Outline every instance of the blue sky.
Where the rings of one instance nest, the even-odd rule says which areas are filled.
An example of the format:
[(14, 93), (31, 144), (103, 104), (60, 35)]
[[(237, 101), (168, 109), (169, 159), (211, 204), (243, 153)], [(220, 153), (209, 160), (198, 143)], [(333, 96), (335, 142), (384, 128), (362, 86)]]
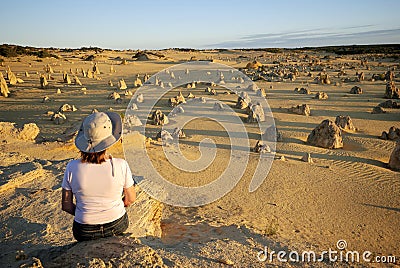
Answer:
[(100, 0), (35, 1), (29, 0), (2, 1), (0, 15), (0, 43), (4, 43), (44, 47), (71, 47), (94, 46), (117, 49), (158, 49), (174, 47), (207, 48), (291, 47), (357, 44), (371, 44), (400, 43), (400, 0), (366, 1), (337, 0), (333, 1), (294, 1), (290, 0), (282, 1), (233, 0), (229, 1), (207, 0), (202, 1), (178, 0), (137, 1), (133, 0), (108, 1)]

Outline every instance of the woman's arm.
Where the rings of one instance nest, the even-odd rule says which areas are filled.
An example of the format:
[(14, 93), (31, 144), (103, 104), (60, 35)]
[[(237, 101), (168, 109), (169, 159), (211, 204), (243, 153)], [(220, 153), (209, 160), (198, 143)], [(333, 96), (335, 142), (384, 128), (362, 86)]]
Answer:
[(136, 197), (135, 187), (133, 186), (132, 186), (128, 188), (124, 188), (124, 199), (123, 197), (124, 206), (127, 207), (133, 203), (135, 201)]
[(76, 205), (73, 202), (73, 194), (71, 190), (68, 190), (62, 189), (62, 210), (72, 215), (76, 215), (75, 214)]

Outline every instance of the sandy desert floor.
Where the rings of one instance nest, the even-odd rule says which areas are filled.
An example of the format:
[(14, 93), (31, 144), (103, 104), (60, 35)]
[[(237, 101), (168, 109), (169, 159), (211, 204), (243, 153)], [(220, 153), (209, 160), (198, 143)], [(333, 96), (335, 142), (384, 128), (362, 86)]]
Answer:
[[(0, 97), (0, 122), (15, 122), (19, 128), (28, 123), (36, 123), (41, 132), (35, 141), (26, 141), (15, 138), (6, 131), (1, 132), (0, 145), (0, 223), (0, 267), (26, 267), (37, 258), (47, 267), (84, 265), (103, 268), (108, 264), (177, 266), (186, 267), (211, 267), (229, 265), (237, 267), (294, 266), (346, 266), (350, 263), (281, 263), (275, 259), (271, 262), (258, 262), (257, 253), (267, 247), (271, 250), (299, 251), (312, 250), (319, 253), (330, 248), (335, 251), (337, 240), (346, 240), (348, 250), (371, 251), (373, 255), (397, 255), (397, 266), (400, 258), (400, 173), (389, 169), (387, 165), (396, 141), (378, 139), (383, 131), (387, 131), (391, 126), (400, 127), (400, 109), (388, 109), (386, 114), (371, 114), (373, 107), (383, 102), (386, 81), (369, 81), (373, 74), (380, 74), (399, 64), (388, 58), (371, 55), (328, 57), (323, 53), (268, 53), (260, 51), (200, 51), (190, 52), (168, 50), (160, 51), (167, 59), (140, 61), (132, 60), (132, 51), (105, 51), (96, 60), (101, 72), (97, 79), (78, 76), (83, 85), (65, 84), (62, 78), (62, 72), (93, 68), (94, 61), (82, 60), (95, 52), (59, 52), (60, 59), (46, 58), (39, 62), (36, 57), (6, 58), (0, 70), (5, 75), (6, 65), (25, 83), (9, 87), (11, 93), (8, 98)], [(272, 67), (277, 60), (281, 66), (308, 63), (309, 59), (321, 59), (311, 72), (315, 76), (320, 72), (317, 67), (325, 68), (332, 81), (330, 85), (317, 84), (304, 71), (293, 81), (278, 79), (271, 82), (257, 80), (257, 85), (265, 90), (277, 126), (283, 135), (283, 141), (277, 143), (276, 157), (264, 183), (252, 194), (248, 189), (259, 155), (250, 151), (250, 160), (243, 177), (234, 189), (221, 199), (202, 207), (186, 208), (163, 205), (141, 192), (135, 205), (129, 209), (132, 224), (129, 230), (136, 238), (128, 236), (75, 245), (71, 229), (73, 218), (60, 210), (61, 183), (65, 166), (69, 160), (79, 156), (72, 142), (65, 142), (64, 130), (77, 124), (95, 108), (101, 111), (111, 110), (124, 114), (131, 97), (123, 94), (116, 86), (120, 78), (124, 78), (130, 90), (135, 91), (133, 85), (136, 75), (153, 74), (173, 65), (190, 60), (194, 56), (198, 59), (208, 59), (237, 68), (243, 68), (256, 57), (262, 63)], [(185, 173), (168, 164), (160, 144), (154, 141), (146, 145), (154, 166), (164, 175), (178, 184), (189, 186), (205, 184), (222, 172), (230, 152), (223, 146), (218, 147), (215, 162), (208, 169), (196, 174)], [(350, 115), (358, 132), (343, 132), (344, 149), (325, 149), (305, 144), (308, 134), (324, 119), (334, 120), (337, 115)], [(199, 119), (188, 124), (185, 131), (188, 136), (180, 145), (183, 154), (189, 158), (199, 157), (198, 142), (207, 136), (222, 145), (227, 143), (227, 136), (215, 122)], [(75, 105), (79, 110), (66, 113), (67, 121), (61, 125), (54, 124), (47, 112), (56, 110), (64, 103)], [(45, 64), (50, 64), (54, 71), (46, 89), (40, 89), (39, 78)], [(326, 100), (313, 99), (314, 94), (306, 95), (294, 93), (295, 87), (306, 87), (312, 92), (325, 91), (330, 97)], [(292, 114), (286, 108), (305, 103), (311, 107), (311, 116)], [(253, 125), (247, 124), (251, 148), (256, 143), (259, 133)], [(234, 107), (237, 96), (220, 94), (216, 98)], [(345, 77), (354, 78), (357, 71), (363, 71), (366, 79), (360, 82), (342, 82)], [(207, 96), (201, 86), (194, 89), (183, 89), (183, 96), (190, 92), (197, 96)], [(125, 157), (120, 143), (111, 149), (113, 157)], [(114, 90), (121, 93), (122, 104), (107, 98)], [(348, 94), (355, 84), (363, 88), (363, 95)], [(311, 153), (314, 163), (300, 161), (304, 153)], [(339, 66), (345, 66), (346, 76), (337, 77)], [(18, 250), (23, 250), (27, 259), (16, 260)], [(360, 58), (369, 60), (368, 67), (360, 65)], [(400, 85), (400, 74), (396, 71), (395, 82)], [(48, 96), (50, 101), (42, 103), (43, 96)], [(121, 65), (121, 58), (127, 59), (127, 65)], [(160, 127), (150, 126), (156, 133)], [(285, 156), (286, 161), (279, 160), (279, 156)], [(117, 72), (109, 72), (112, 65)], [(141, 167), (132, 167), (133, 173)], [(114, 87), (107, 85), (110, 79)], [(55, 93), (59, 87), (61, 94)]]

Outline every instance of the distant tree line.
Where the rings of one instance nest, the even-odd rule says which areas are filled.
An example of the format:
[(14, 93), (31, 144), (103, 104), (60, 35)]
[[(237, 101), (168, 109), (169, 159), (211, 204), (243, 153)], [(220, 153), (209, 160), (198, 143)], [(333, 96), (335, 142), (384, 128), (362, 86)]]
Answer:
[[(299, 52), (306, 51), (310, 51), (332, 53), (339, 55), (372, 54), (400, 55), (400, 44), (383, 44), (381, 45), (361, 45), (339, 46), (310, 47), (296, 48), (262, 48), (240, 49), (233, 49), (231, 50), (252, 51), (261, 51), (273, 53), (281, 53), (287, 51), (295, 51)], [(93, 51), (96, 53), (100, 53), (104, 51), (111, 51), (111, 49), (105, 49), (97, 47), (82, 47), (77, 49), (67, 48), (60, 49), (56, 48), (38, 48), (27, 46), (23, 46), (7, 44), (2, 44), (0, 47), (0, 55), (4, 57), (15, 57), (25, 55), (32, 55), (41, 58), (51, 57), (58, 58), (58, 56), (53, 52), (64, 52), (83, 51), (81, 52)], [(207, 49), (177, 48), (172, 48), (174, 50), (187, 52), (204, 51)], [(215, 49), (216, 51), (223, 52), (228, 51), (228, 49)]]
[(344, 55), (367, 54), (400, 54), (400, 44), (384, 44), (380, 45), (362, 45), (340, 46), (335, 46), (315, 47), (311, 47), (297, 48), (292, 50), (300, 51), (304, 51), (305, 50), (319, 52), (334, 53), (338, 55)]
[(4, 44), (0, 45), (0, 55), (4, 57), (15, 57), (19, 56), (28, 55), (36, 56), (40, 58), (45, 58), (50, 57), (57, 58), (59, 57), (55, 54), (51, 53), (50, 51), (54, 49), (50, 48), (50, 49), (37, 48), (26, 46), (25, 47), (16, 45), (15, 45)]
[(78, 49), (66, 48), (62, 48), (62, 49), (50, 47), (51, 48), (39, 48), (27, 46), (23, 46), (8, 44), (2, 44), (0, 47), (0, 56), (7, 57), (16, 57), (25, 55), (36, 56), (40, 58), (48, 58), (46, 57), (60, 58), (53, 52), (64, 52), (83, 51), (81, 52), (93, 51), (96, 53), (100, 53), (106, 50), (111, 50), (109, 49), (104, 49), (97, 47), (82, 47)]
[[(400, 54), (400, 44), (383, 44), (381, 45), (361, 45), (339, 46), (331, 46), (313, 47), (291, 48), (252, 48), (232, 49), (230, 50), (253, 51), (259, 51), (273, 53), (278, 53), (294, 51), (296, 52), (309, 51), (332, 53), (339, 55), (366, 54)], [(204, 51), (205, 49), (174, 48), (173, 48), (173, 50), (189, 52), (200, 51)], [(228, 51), (228, 49), (215, 49), (216, 51), (223, 52)]]

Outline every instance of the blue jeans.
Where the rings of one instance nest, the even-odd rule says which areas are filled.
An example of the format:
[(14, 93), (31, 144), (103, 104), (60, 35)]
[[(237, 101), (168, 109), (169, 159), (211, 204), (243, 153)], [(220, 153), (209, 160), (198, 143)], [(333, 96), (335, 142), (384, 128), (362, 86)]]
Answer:
[(106, 237), (122, 235), (124, 231), (128, 228), (129, 222), (128, 217), (126, 212), (122, 217), (112, 222), (103, 224), (82, 224), (75, 221), (73, 223), (73, 232), (74, 238), (78, 241), (84, 241), (93, 240)]

